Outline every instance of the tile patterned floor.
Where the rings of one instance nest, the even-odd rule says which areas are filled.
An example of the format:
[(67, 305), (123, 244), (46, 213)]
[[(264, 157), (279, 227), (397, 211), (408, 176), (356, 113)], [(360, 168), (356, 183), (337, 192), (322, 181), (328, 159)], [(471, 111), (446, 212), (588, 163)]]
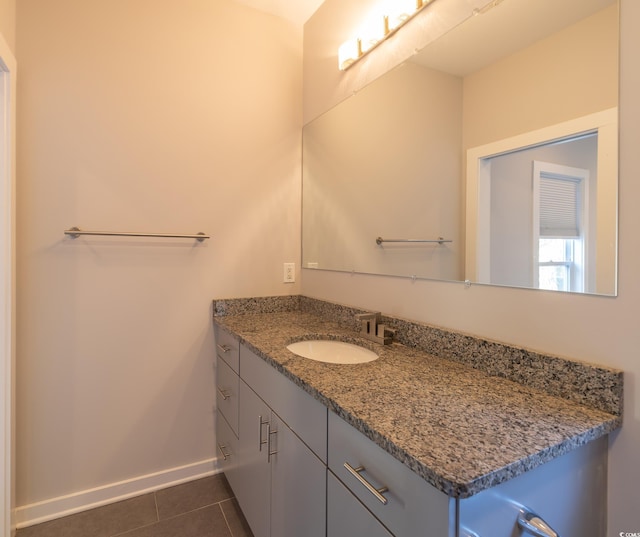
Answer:
[(16, 537), (253, 537), (228, 484), (223, 475), (216, 475), (147, 494), (73, 515), (18, 530)]

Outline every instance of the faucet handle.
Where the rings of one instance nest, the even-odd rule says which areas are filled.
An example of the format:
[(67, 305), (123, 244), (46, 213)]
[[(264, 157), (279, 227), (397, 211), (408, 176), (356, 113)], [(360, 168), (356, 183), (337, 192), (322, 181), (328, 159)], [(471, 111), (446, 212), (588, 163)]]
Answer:
[(377, 325), (378, 329), (378, 335), (382, 337), (390, 335), (390, 336), (394, 336), (396, 332), (396, 329), (386, 327), (388, 326), (384, 324), (379, 324)]
[(396, 330), (388, 328), (383, 324), (377, 324), (377, 333), (375, 334), (378, 340), (380, 340), (383, 344), (387, 345), (392, 343), (395, 336)]
[(361, 322), (361, 331), (364, 335), (369, 336), (375, 336), (376, 334), (378, 322), (380, 317), (380, 313), (374, 312), (367, 312), (369, 313), (356, 314), (356, 318)]

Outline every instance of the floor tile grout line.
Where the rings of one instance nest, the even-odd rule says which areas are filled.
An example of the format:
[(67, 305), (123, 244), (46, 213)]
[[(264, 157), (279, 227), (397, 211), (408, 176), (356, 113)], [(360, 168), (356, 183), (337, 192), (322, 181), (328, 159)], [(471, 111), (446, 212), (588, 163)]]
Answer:
[(144, 528), (152, 526), (160, 522), (159, 515), (158, 505), (156, 491), (153, 491), (152, 494), (153, 494), (154, 504), (156, 516), (156, 521), (129, 529), (123, 532), (121, 532), (108, 536), (111, 537), (115, 537), (126, 536), (128, 533), (140, 530)]
[(209, 504), (174, 515), (170, 517), (147, 524), (143, 524), (143, 525), (135, 528), (131, 528), (123, 532), (117, 533), (108, 537), (118, 537), (125, 536), (130, 533), (138, 530), (178, 518), (182, 516), (186, 515), (205, 509), (218, 505), (222, 513), (228, 528), (231, 534), (230, 527), (222, 509), (221, 504), (222, 502), (227, 501), (234, 498), (229, 498), (215, 503)]
[[(224, 520), (226, 524), (228, 530), (231, 537), (234, 537), (233, 532), (230, 525), (224, 510), (222, 507), (223, 502), (219, 502), (218, 505), (221, 512)], [(224, 500), (227, 501), (229, 500)]]
[(157, 491), (155, 491), (153, 492), (154, 496), (154, 501), (155, 505), (156, 515), (157, 522), (161, 521), (160, 520), (158, 503), (157, 496)]
[(195, 512), (200, 510), (222, 504), (222, 502), (227, 500), (220, 500), (222, 501), (215, 502), (197, 507), (171, 516), (157, 521), (162, 522), (166, 520), (171, 520), (181, 516)]
[(150, 527), (154, 525), (159, 523), (159, 521), (155, 522), (153, 522), (148, 524), (144, 524), (141, 526), (135, 528), (131, 528), (128, 530), (124, 532), (119, 533), (109, 536), (112, 537), (120, 537), (125, 536), (132, 533), (145, 528)]

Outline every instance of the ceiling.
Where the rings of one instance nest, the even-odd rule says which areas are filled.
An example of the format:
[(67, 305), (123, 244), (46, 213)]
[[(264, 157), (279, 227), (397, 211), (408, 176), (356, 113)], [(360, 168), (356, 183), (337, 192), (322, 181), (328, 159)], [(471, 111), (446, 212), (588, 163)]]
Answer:
[(441, 71), (460, 76), (464, 76), (534, 43), (613, 4), (616, 0), (541, 0), (535, 2), (494, 0), (488, 3), (486, 9), (481, 11), (478, 16), (472, 17), (433, 42), (410, 60), (414, 62)]
[(261, 11), (275, 15), (286, 19), (294, 23), (299, 26), (303, 25), (319, 7), (323, 0), (236, 0), (237, 2)]

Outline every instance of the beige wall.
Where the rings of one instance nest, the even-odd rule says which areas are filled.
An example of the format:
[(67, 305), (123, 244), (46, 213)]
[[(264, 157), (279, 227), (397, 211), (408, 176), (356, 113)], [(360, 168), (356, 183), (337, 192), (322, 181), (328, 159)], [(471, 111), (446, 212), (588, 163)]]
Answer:
[(4, 38), (8, 46), (15, 52), (16, 19), (16, 0), (0, 0), (0, 33)]
[[(214, 385), (211, 299), (221, 297), (298, 293), (300, 284), (282, 284), (283, 262), (299, 261), (300, 233), (301, 31), (282, 20), (228, 0), (116, 0), (20, 0), (18, 7), (19, 114), (18, 197), (18, 507), (202, 461), (209, 465), (216, 455), (213, 428)], [(89, 238), (65, 239), (62, 231), (74, 225), (89, 229), (211, 233), (210, 241)]]
[(570, 120), (618, 106), (618, 8), (615, 4), (594, 15), (464, 78), (464, 149), (474, 147)]
[[(636, 31), (640, 20), (640, 4), (632, 0), (621, 0), (621, 54), (620, 127), (619, 296), (615, 298), (597, 297), (473, 285), (468, 289), (459, 284), (303, 270), (303, 293), (310, 296), (382, 311), (548, 352), (622, 368), (626, 371), (625, 422), (622, 430), (610, 437), (609, 496), (609, 535), (638, 530), (637, 485), (640, 481), (640, 467), (637, 447), (640, 442), (640, 404), (636, 379), (640, 372), (640, 334), (638, 330), (640, 287), (637, 270), (640, 265), (640, 214), (635, 207), (640, 195), (640, 184), (636, 179), (640, 161), (637, 145), (640, 141), (640, 78), (636, 52), (640, 47), (640, 34)], [(326, 0), (318, 14), (305, 27), (304, 83), (306, 87), (338, 62), (334, 52), (353, 28), (338, 27), (322, 38), (318, 26), (325, 21), (342, 19), (343, 11), (347, 20), (355, 20), (354, 11), (372, 6), (375, 0)], [(360, 87), (359, 83), (368, 72), (392, 62), (387, 49), (380, 47), (366, 58), (366, 63), (359, 62), (345, 74), (334, 73), (326, 76), (330, 82), (305, 91), (305, 119), (309, 120), (328, 107), (338, 94), (347, 95)], [(393, 39), (398, 40), (410, 35), (403, 33)], [(314, 30), (307, 35), (306, 27)]]

